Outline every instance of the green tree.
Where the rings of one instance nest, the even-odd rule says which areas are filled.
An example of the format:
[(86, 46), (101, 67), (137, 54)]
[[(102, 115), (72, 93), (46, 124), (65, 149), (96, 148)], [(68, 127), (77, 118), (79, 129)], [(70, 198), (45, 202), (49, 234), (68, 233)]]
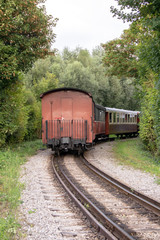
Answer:
[[(118, 4), (120, 7), (120, 9), (116, 9), (118, 8), (112, 6), (111, 8), (111, 12), (115, 15), (112, 16), (118, 16), (118, 18), (129, 21), (136, 21), (140, 19), (148, 18), (148, 17), (153, 20), (153, 22), (155, 21), (155, 17), (159, 18), (160, 4), (159, 0), (115, 0)], [(129, 9), (130, 11), (129, 13), (128, 11)], [(158, 27), (157, 25), (156, 27)], [(127, 10), (127, 13), (126, 11)]]
[[(23, 84), (24, 82), (21, 72), (30, 68), (36, 59), (44, 57), (49, 53), (51, 44), (55, 39), (55, 35), (52, 28), (56, 26), (57, 19), (54, 19), (46, 14), (45, 8), (42, 4), (46, 0), (1, 0), (0, 19), (1, 19), (0, 26), (0, 103), (0, 145), (10, 142), (22, 141), (28, 133), (29, 125), (31, 117), (31, 112), (35, 114), (35, 119), (38, 115), (38, 110), (36, 110), (36, 103), (29, 109), (32, 106), (27, 104), (28, 99), (26, 89)], [(34, 123), (35, 130), (37, 127), (36, 120)]]
[(69, 48), (65, 47), (62, 52), (62, 57), (63, 61), (67, 64), (77, 60), (80, 49), (81, 48), (76, 48), (75, 50), (71, 51), (70, 52)]
[(26, 131), (24, 139), (27, 140), (31, 140), (36, 139), (41, 137), (41, 105), (39, 99), (37, 100), (32, 90), (27, 88), (25, 88), (24, 94), (25, 100), (26, 98), (25, 105), (25, 106), (27, 110), (27, 123), (26, 125), (27, 131)]
[(104, 49), (105, 53), (105, 55), (103, 59), (104, 63), (107, 68), (107, 74), (112, 76), (115, 75), (119, 77), (137, 77), (137, 70), (138, 72), (137, 66), (136, 45), (138, 41), (135, 34), (129, 29), (130, 30), (125, 30), (124, 32), (119, 39), (112, 40), (107, 43), (102, 45)]
[(58, 79), (56, 79), (55, 75), (52, 73), (47, 72), (45, 77), (43, 78), (38, 82), (34, 84), (33, 88), (32, 88), (37, 99), (38, 100), (40, 101), (40, 96), (43, 92), (53, 89), (60, 87)]
[(61, 78), (61, 83), (66, 87), (72, 87), (79, 88), (84, 90), (91, 91), (92, 93), (92, 88), (94, 83), (93, 83), (92, 79), (92, 75), (90, 73), (89, 68), (85, 68), (81, 62), (75, 61), (73, 63), (69, 63), (66, 67), (64, 72), (62, 73)]
[(52, 17), (47, 15), (44, 7), (41, 3), (46, 2), (43, 0), (1, 0), (1, 4), (0, 17), (1, 21), (0, 26), (0, 53), (1, 57), (0, 74), (0, 90), (17, 80), (17, 76), (19, 71), (23, 71), (30, 67), (35, 60), (44, 56), (47, 55), (50, 50), (50, 44), (55, 40), (55, 35), (52, 29), (56, 24), (57, 19), (53, 19)]
[(0, 146), (1, 146), (7, 142), (9, 143), (12, 142), (19, 142), (23, 140), (25, 135), (27, 131), (28, 111), (26, 106), (25, 105), (26, 101), (25, 96), (25, 92), (22, 83), (17, 82), (16, 84), (11, 84), (10, 87), (4, 89), (4, 90), (0, 96)]
[[(140, 23), (143, 28), (145, 29), (145, 33), (141, 39), (141, 49), (139, 49), (139, 54), (140, 60), (144, 61), (145, 60), (148, 64), (152, 70), (159, 74), (160, 72), (160, 1), (158, 0), (146, 0), (148, 1), (140, 0), (141, 1), (135, 0), (117, 0), (119, 7), (120, 5), (120, 7), (119, 11), (116, 7), (111, 7), (111, 11), (115, 17), (116, 16), (117, 16), (125, 21), (129, 21), (133, 22)], [(130, 9), (130, 13), (124, 11), (127, 9)]]
[[(137, 35), (139, 39), (139, 44), (135, 47), (137, 48), (138, 66), (138, 82), (141, 87), (142, 92), (140, 93), (141, 99), (141, 114), (142, 116), (140, 122), (140, 134), (141, 138), (146, 144), (149, 149), (157, 155), (160, 155), (160, 110), (160, 90), (159, 86), (160, 78), (160, 4), (159, 0), (146, 0), (148, 1), (140, 0), (141, 1), (133, 0), (130, 1), (126, 0), (117, 0), (120, 9), (112, 7), (111, 10), (114, 15), (121, 19), (133, 22), (131, 26), (132, 26), (132, 32)], [(126, 9), (130, 9), (129, 13), (124, 10)]]
[(91, 57), (89, 51), (85, 49), (82, 49), (79, 51), (78, 58), (77, 60), (82, 63), (84, 67), (89, 67), (89, 66), (91, 63)]

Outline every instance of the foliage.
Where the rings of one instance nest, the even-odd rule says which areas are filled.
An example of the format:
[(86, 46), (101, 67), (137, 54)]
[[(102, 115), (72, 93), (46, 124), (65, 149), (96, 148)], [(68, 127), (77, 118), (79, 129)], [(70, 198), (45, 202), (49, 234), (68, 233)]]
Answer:
[[(139, 1), (135, 0), (127, 1), (129, 0), (117, 0), (120, 9), (112, 7), (111, 10), (114, 16), (118, 16), (118, 18), (129, 21), (133, 22), (131, 25), (130, 30), (136, 37), (138, 40), (137, 44), (135, 44), (135, 48), (138, 62), (137, 63), (138, 76), (136, 81), (139, 85), (139, 93), (141, 104), (140, 136), (143, 141), (150, 150), (156, 155), (160, 155), (160, 113), (159, 111), (160, 107), (160, 103), (159, 99), (160, 93), (159, 83), (160, 75), (160, 2), (157, 0), (150, 0), (146, 1), (142, 0)], [(129, 8), (130, 12), (126, 11)]]
[(7, 240), (15, 239), (19, 239), (18, 236), (18, 230), (20, 226), (17, 219), (17, 208), (22, 202), (20, 199), (20, 193), (24, 186), (19, 182), (19, 178), (20, 166), (26, 161), (26, 157), (34, 154), (41, 146), (42, 149), (42, 144), (40, 140), (38, 141), (30, 142), (26, 142), (22, 144), (15, 145), (7, 149), (3, 149), (0, 153), (0, 209), (1, 214), (0, 217), (0, 239)]
[(145, 82), (145, 85), (148, 85), (147, 88), (144, 85), (144, 87), (146, 91), (143, 97), (143, 99), (141, 99), (141, 104), (140, 129), (140, 136), (142, 140), (150, 151), (154, 152), (157, 151), (156, 146), (156, 135), (154, 129), (154, 107), (157, 95), (157, 93), (156, 89), (152, 87), (152, 83), (151, 81), (149, 82)]
[(129, 29), (125, 30), (119, 39), (112, 40), (107, 43), (102, 45), (105, 51), (105, 55), (103, 59), (104, 63), (107, 68), (107, 74), (110, 74), (111, 76), (115, 75), (119, 77), (137, 77), (137, 70), (138, 72), (137, 66), (136, 45), (138, 41), (138, 40), (135, 34)]
[(42, 60), (38, 60), (33, 66), (31, 70), (24, 76), (25, 80), (25, 84), (32, 88), (38, 102), (39, 96), (42, 92), (46, 90), (63, 86), (66, 87), (73, 87), (78, 88), (89, 91), (93, 96), (96, 102), (105, 106), (112, 107), (127, 108), (135, 110), (137, 107), (137, 101), (133, 98), (135, 90), (132, 79), (126, 78), (120, 79), (116, 77), (112, 77), (106, 74), (106, 69), (103, 64), (102, 59), (104, 55), (104, 51), (102, 47), (98, 47), (94, 49), (91, 55), (86, 49), (77, 48), (72, 51), (66, 48), (63, 50), (62, 54), (57, 53), (55, 56), (50, 56), (47, 58)]
[[(0, 54), (1, 58), (0, 71), (0, 146), (6, 143), (9, 143), (14, 141), (19, 142), (26, 138), (34, 137), (40, 134), (40, 110), (40, 104), (37, 103), (34, 95), (27, 90), (28, 84), (23, 84), (22, 71), (28, 70), (36, 59), (44, 57), (49, 54), (51, 43), (55, 40), (55, 35), (52, 28), (56, 26), (57, 19), (53, 19), (53, 17), (47, 15), (43, 4), (46, 0), (1, 0), (1, 5), (0, 16), (1, 20), (0, 27)], [(32, 102), (32, 105), (27, 103)]]
[(40, 101), (40, 96), (43, 92), (53, 89), (58, 88), (60, 86), (59, 83), (58, 79), (56, 79), (54, 74), (52, 73), (46, 72), (46, 76), (44, 77), (39, 81), (37, 82), (39, 83), (34, 84), (33, 89), (35, 95), (38, 101), (39, 99)]
[[(26, 74), (21, 75), (21, 79), (11, 86), (11, 87), (4, 90), (2, 95), (6, 100), (0, 105), (1, 109), (1, 123), (0, 128), (2, 129), (1, 134), (2, 136), (0, 146), (4, 143), (15, 141), (30, 140), (41, 136), (41, 113), (40, 94), (46, 91), (60, 87), (74, 87), (86, 90), (92, 94), (96, 103), (97, 103), (110, 107), (124, 108), (134, 110), (137, 108), (137, 101), (133, 98), (135, 91), (132, 79), (130, 78), (122, 78), (120, 79), (114, 75), (113, 77), (106, 75), (106, 69), (103, 64), (102, 59), (104, 55), (104, 51), (102, 47), (94, 48), (92, 55), (86, 50), (78, 48), (72, 51), (65, 48), (62, 54), (58, 53), (56, 55), (37, 60)], [(13, 111), (13, 120), (10, 116), (12, 106), (10, 102), (17, 103), (17, 104)], [(14, 99), (16, 93), (15, 89), (18, 90), (17, 86), (20, 86), (19, 91)]]
[(61, 73), (61, 83), (66, 87), (72, 87), (79, 88), (85, 90), (87, 89), (89, 92), (93, 92), (93, 90), (95, 87), (95, 83), (92, 75), (89, 69), (90, 68), (85, 68), (81, 62), (75, 61), (74, 62), (67, 65), (65, 69), (65, 73), (64, 71), (62, 75)]
[[(145, 31), (143, 32), (143, 36), (141, 36), (141, 48), (139, 48), (139, 52), (138, 56), (140, 60), (141, 61), (145, 61), (150, 68), (154, 71), (159, 74), (160, 72), (160, 18), (160, 4), (159, 0), (147, 0), (149, 1), (139, 0), (141, 1), (133, 0), (129, 1), (127, 0), (121, 1), (123, 0), (117, 0), (119, 7), (120, 5), (120, 10), (117, 10), (117, 8), (111, 7), (111, 10), (114, 15), (124, 20), (135, 22), (138, 26), (139, 23), (141, 26)], [(130, 13), (126, 13), (122, 10), (125, 10), (127, 8), (131, 10), (131, 12)]]
[[(117, 1), (120, 8), (119, 10), (116, 8), (112, 6), (111, 9), (112, 14), (113, 12), (113, 16), (118, 16), (118, 18), (129, 21), (136, 21), (140, 19), (144, 19), (146, 16), (150, 16), (149, 18), (153, 20), (154, 23), (155, 19), (155, 16), (159, 16), (160, 7), (160, 3), (159, 0), (114, 0)], [(130, 12), (128, 11), (127, 10), (130, 10)], [(125, 11), (126, 10), (126, 13)]]
[(17, 82), (16, 84), (13, 84), (0, 93), (0, 146), (4, 144), (6, 141), (9, 142), (13, 142), (17, 141), (18, 142), (22, 141), (27, 131), (27, 119), (28, 121), (27, 109), (25, 105), (26, 100), (24, 96), (24, 91), (23, 87), (21, 83)]
[(39, 3), (45, 2), (42, 0), (2, 0), (1, 2), (0, 19), (1, 17), (0, 32), (0, 53), (1, 57), (0, 74), (0, 89), (6, 87), (14, 82), (16, 82), (19, 71), (23, 71), (30, 67), (35, 60), (44, 56), (48, 54), (50, 48), (50, 44), (54, 41), (55, 35), (52, 29), (56, 24), (57, 19), (52, 20), (52, 17), (47, 15), (44, 6)]
[(41, 107), (40, 102), (36, 100), (36, 97), (35, 97), (30, 89), (25, 89), (24, 95), (26, 100), (25, 104), (27, 111), (27, 123), (26, 127), (27, 129), (26, 133), (24, 137), (25, 140), (31, 140), (39, 138), (41, 138)]

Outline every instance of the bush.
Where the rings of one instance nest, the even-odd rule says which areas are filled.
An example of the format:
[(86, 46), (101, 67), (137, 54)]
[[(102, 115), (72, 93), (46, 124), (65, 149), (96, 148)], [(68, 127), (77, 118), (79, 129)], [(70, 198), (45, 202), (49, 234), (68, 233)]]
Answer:
[(156, 142), (157, 137), (155, 131), (155, 113), (154, 108), (155, 110), (155, 105), (156, 101), (157, 93), (156, 89), (152, 87), (145, 88), (146, 90), (146, 92), (141, 100), (141, 107), (140, 126), (140, 137), (148, 149), (149, 150), (153, 153), (156, 154), (157, 150), (158, 150), (157, 145), (157, 140)]
[(35, 97), (31, 91), (32, 90), (26, 90), (25, 93), (26, 102), (25, 104), (27, 109), (28, 115), (27, 127), (27, 131), (25, 135), (25, 140), (31, 140), (36, 139), (41, 137), (41, 106), (40, 101), (37, 101)]
[(24, 89), (21, 83), (15, 83), (17, 84), (13, 84), (9, 87), (1, 91), (0, 98), (0, 146), (1, 146), (7, 142), (8, 143), (17, 142), (21, 142), (24, 138), (25, 135), (27, 131), (27, 127), (28, 115), (27, 109), (25, 105)]

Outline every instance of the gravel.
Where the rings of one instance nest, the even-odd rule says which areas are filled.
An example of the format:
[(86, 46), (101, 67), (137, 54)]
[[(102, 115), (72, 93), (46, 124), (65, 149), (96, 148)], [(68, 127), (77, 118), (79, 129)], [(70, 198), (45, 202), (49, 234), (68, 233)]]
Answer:
[[(73, 206), (73, 209), (69, 207), (68, 200), (64, 201), (64, 199), (67, 199), (66, 193), (57, 186), (57, 181), (52, 179), (48, 169), (51, 152), (49, 149), (44, 151), (40, 151), (34, 156), (29, 158), (26, 164), (22, 166), (21, 177), (21, 181), (25, 186), (21, 197), (22, 203), (19, 210), (19, 221), (22, 227), (22, 235), (21, 239), (30, 240), (59, 240), (66, 239), (70, 240), (77, 239), (81, 240), (86, 239), (94, 240), (98, 239), (94, 231), (90, 226), (86, 227), (86, 220), (84, 216), (79, 213), (77, 214)], [(95, 148), (85, 153), (85, 157), (97, 167), (135, 189), (142, 192), (158, 201), (160, 200), (160, 185), (156, 185), (156, 177), (150, 175), (150, 174), (128, 167), (120, 165), (114, 157), (113, 151), (112, 149), (114, 142), (107, 143), (103, 143), (95, 146)], [(68, 229), (68, 225), (70, 225), (70, 230)], [(73, 223), (73, 225), (67, 223)]]
[(103, 143), (95, 146), (95, 148), (89, 151), (85, 152), (85, 156), (87, 159), (89, 161), (98, 168), (102, 170), (113, 177), (116, 178), (125, 184), (131, 187), (136, 190), (141, 192), (146, 195), (156, 200), (156, 201), (160, 201), (160, 184), (159, 186), (156, 182), (157, 179), (156, 176), (152, 176), (151, 174), (144, 172), (140, 170), (136, 170), (133, 168), (128, 166), (120, 165), (116, 159), (115, 159), (113, 151), (113, 146), (116, 142), (106, 142), (108, 143)]
[(92, 227), (91, 227), (89, 222), (86, 218), (74, 204), (70, 199), (63, 189), (53, 174), (50, 165), (51, 150), (44, 150), (46, 151), (41, 151), (36, 155), (28, 159), (28, 162), (22, 167), (21, 178), (21, 182), (25, 184), (25, 188), (22, 194), (21, 199), (22, 203), (19, 210), (19, 221), (22, 227), (21, 226), (22, 235), (21, 239), (30, 240), (61, 240), (65, 239), (69, 240), (73, 239), (78, 240), (92, 240), (104, 239), (98, 235), (96, 230)]

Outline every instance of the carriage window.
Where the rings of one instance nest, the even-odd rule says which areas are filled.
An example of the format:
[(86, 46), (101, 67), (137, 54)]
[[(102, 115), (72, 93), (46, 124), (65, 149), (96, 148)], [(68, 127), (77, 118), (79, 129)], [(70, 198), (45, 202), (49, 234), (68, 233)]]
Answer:
[(126, 124), (128, 122), (128, 118), (126, 113), (125, 115), (125, 120)]
[(117, 122), (118, 124), (120, 120), (119, 116), (119, 113), (117, 113)]
[(105, 121), (105, 112), (103, 110), (99, 110), (99, 120), (101, 121)]
[(109, 113), (109, 122), (112, 123), (112, 113)]
[(125, 114), (123, 112), (122, 117), (122, 121), (124, 124), (125, 120)]
[(119, 114), (120, 120), (119, 122), (121, 123), (122, 121), (122, 114), (121, 113)]
[(113, 113), (113, 122), (116, 123), (116, 113)]
[(136, 117), (136, 115), (133, 116), (134, 120), (134, 124), (135, 123), (137, 122)]
[(130, 113), (129, 117), (130, 115), (130, 123), (132, 123), (132, 115)]
[(95, 109), (95, 121), (105, 121), (105, 111), (102, 110), (97, 108), (96, 106)]
[(128, 124), (130, 121), (130, 115), (128, 113)]
[(95, 121), (98, 121), (99, 115), (98, 107), (97, 109), (95, 106)]
[(120, 113), (120, 123), (123, 123), (123, 121), (124, 117), (123, 119), (124, 114), (122, 113)]
[(131, 115), (131, 122), (134, 123), (134, 115)]
[(137, 115), (135, 115), (135, 124), (137, 121)]

